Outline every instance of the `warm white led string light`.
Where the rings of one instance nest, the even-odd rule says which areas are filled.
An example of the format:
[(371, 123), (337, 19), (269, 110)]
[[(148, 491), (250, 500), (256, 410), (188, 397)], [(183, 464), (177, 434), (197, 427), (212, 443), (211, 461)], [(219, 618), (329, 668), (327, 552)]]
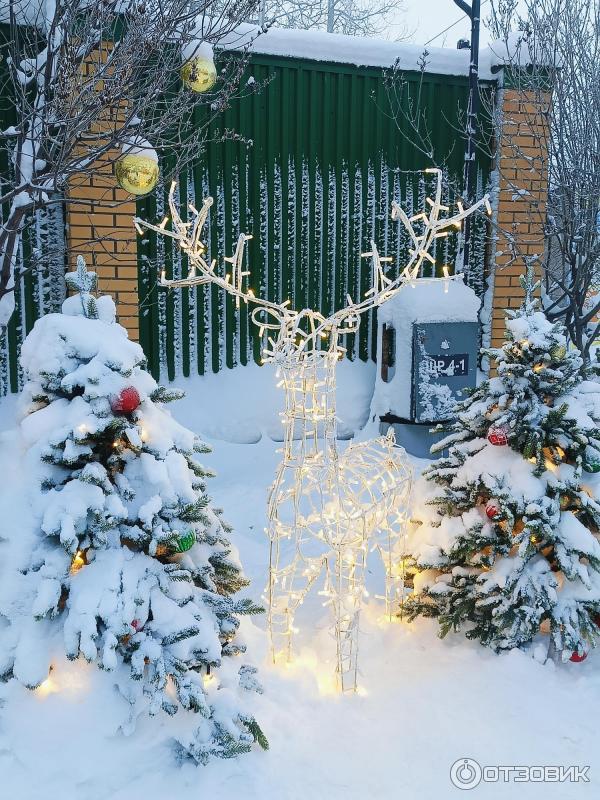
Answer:
[[(135, 225), (141, 234), (144, 228), (175, 239), (189, 260), (189, 275), (181, 280), (167, 280), (163, 271), (159, 285), (169, 288), (214, 284), (234, 297), (238, 308), (241, 302), (253, 304), (252, 319), (258, 326), (263, 343), (263, 363), (275, 362), (285, 395), (285, 409), (282, 414), (284, 437), (281, 462), (268, 497), (268, 534), (270, 542), (269, 582), (267, 587), (268, 619), (273, 658), (290, 658), (295, 614), (317, 579), (324, 574), (324, 605), (332, 605), (337, 652), (336, 677), (341, 691), (357, 690), (358, 625), (360, 609), (365, 590), (365, 571), (368, 549), (378, 549), (384, 563), (386, 614), (392, 616), (404, 596), (403, 540), (409, 504), (412, 474), (404, 449), (396, 446), (393, 433), (349, 446), (341, 455), (337, 452), (336, 365), (345, 352), (339, 338), (358, 331), (361, 315), (389, 300), (405, 287), (419, 282), (448, 282), (456, 278), (444, 270), (445, 278), (418, 278), (424, 261), (436, 262), (429, 252), (435, 240), (460, 227), (462, 220), (484, 205), (491, 214), (487, 196), (467, 210), (459, 202), (457, 214), (440, 219), (440, 213), (450, 211), (442, 202), (442, 172), (437, 169), (425, 170), (438, 176), (434, 200), (427, 198), (428, 208), (410, 219), (396, 202), (392, 204), (392, 219), (402, 222), (411, 239), (410, 260), (396, 280), (386, 277), (382, 264), (392, 259), (381, 257), (373, 240), (367, 256), (372, 260), (372, 286), (357, 303), (348, 295), (346, 307), (327, 317), (312, 309), (292, 310), (289, 300), (281, 304), (256, 297), (247, 284), (249, 272), (243, 268), (245, 242), (252, 237), (241, 234), (233, 256), (224, 259), (232, 268), (223, 275), (217, 273), (215, 260), (208, 263), (202, 233), (213, 199), (207, 197), (199, 211), (190, 205), (191, 221), (182, 221), (175, 199), (176, 184), (172, 184), (168, 199), (173, 230), (166, 229), (167, 218), (158, 226), (136, 218)], [(415, 231), (417, 222), (423, 233)]]

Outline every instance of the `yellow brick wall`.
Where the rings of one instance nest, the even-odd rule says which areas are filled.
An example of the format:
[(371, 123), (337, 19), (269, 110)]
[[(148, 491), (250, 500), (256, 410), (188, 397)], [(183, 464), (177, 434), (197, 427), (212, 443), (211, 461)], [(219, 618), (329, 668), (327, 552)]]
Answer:
[[(497, 155), (500, 178), (497, 219), (498, 231), (495, 259), (495, 274), (492, 315), (492, 346), (500, 346), (504, 339), (505, 308), (516, 308), (522, 303), (523, 293), (518, 280), (525, 270), (525, 256), (543, 253), (544, 243), (543, 228), (545, 217), (548, 185), (547, 178), (547, 156), (543, 115), (551, 100), (549, 94), (540, 95), (515, 89), (508, 89), (504, 91), (502, 111), (502, 125), (498, 140), (499, 151)], [(515, 260), (506, 236), (514, 237), (518, 256)], [(529, 194), (514, 198), (520, 188)]]
[[(137, 341), (139, 337), (138, 302), (138, 277), (136, 233), (132, 221), (136, 210), (135, 201), (125, 192), (117, 187), (112, 176), (100, 175), (89, 178), (83, 178), (69, 186), (69, 197), (83, 202), (69, 202), (67, 212), (67, 230), (69, 253), (73, 265), (79, 253), (84, 256), (90, 269), (94, 269), (98, 275), (98, 286), (100, 293), (111, 294), (116, 301), (118, 321), (128, 330), (130, 338)], [(93, 206), (88, 202), (93, 199)]]
[[(81, 175), (71, 181), (68, 190), (69, 201), (66, 214), (67, 239), (71, 270), (78, 255), (83, 255), (90, 269), (94, 269), (98, 275), (98, 286), (100, 293), (112, 295), (116, 303), (118, 320), (128, 331), (130, 338), (137, 341), (139, 337), (137, 246), (136, 233), (132, 220), (136, 210), (135, 199), (117, 186), (109, 158), (97, 163), (91, 174)], [(82, 65), (83, 74), (89, 76), (93, 74), (94, 62), (93, 58)], [(104, 46), (99, 56), (104, 61), (108, 51)], [(115, 120), (107, 119), (106, 123), (99, 123), (98, 128), (102, 130), (101, 124), (112, 125)]]

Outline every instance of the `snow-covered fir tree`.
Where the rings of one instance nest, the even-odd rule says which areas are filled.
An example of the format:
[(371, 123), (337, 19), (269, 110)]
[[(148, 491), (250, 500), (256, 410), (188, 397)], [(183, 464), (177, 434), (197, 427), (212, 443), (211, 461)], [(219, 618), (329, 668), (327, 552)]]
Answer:
[(39, 521), (29, 562), (21, 575), (15, 577), (15, 608), (0, 645), (0, 669), (5, 678), (13, 677), (33, 689), (47, 678), (54, 659), (65, 653), (69, 659), (83, 658), (113, 672), (120, 691), (131, 705), (130, 730), (141, 712), (175, 714), (181, 707), (193, 717), (178, 745), (179, 751), (204, 764), (211, 756), (230, 757), (248, 751), (256, 740), (266, 748), (266, 739), (248, 706), (247, 689), (260, 690), (253, 667), (238, 662), (245, 648), (236, 639), (240, 615), (261, 611), (250, 600), (233, 597), (247, 583), (228, 540), (229, 528), (206, 494), (207, 473), (196, 457), (209, 451), (192, 432), (177, 423), (163, 405), (182, 394), (159, 387), (144, 367), (143, 351), (116, 322), (112, 298), (93, 296), (95, 276), (79, 258), (77, 271), (66, 278), (76, 293), (65, 301), (62, 314), (50, 314), (39, 320), (23, 345), (21, 360), (26, 378), (21, 431), (33, 475), (33, 504)]
[(530, 270), (521, 280), (526, 296), (521, 309), (507, 312), (505, 344), (500, 348), (485, 351), (497, 363), (497, 375), (481, 383), (458, 408), (448, 436), (433, 447), (433, 453), (445, 453), (424, 472), (434, 488), (413, 548), (418, 573), (415, 578), (415, 591), (407, 604), (410, 618), (421, 615), (438, 617), (441, 636), (454, 628), (498, 651), (533, 645), (536, 653), (555, 654), (562, 659), (581, 660), (598, 637), (600, 617), (600, 506), (593, 496), (586, 473), (600, 470), (600, 384), (584, 379), (579, 352), (568, 348), (562, 325), (549, 323), (533, 296), (537, 288)]

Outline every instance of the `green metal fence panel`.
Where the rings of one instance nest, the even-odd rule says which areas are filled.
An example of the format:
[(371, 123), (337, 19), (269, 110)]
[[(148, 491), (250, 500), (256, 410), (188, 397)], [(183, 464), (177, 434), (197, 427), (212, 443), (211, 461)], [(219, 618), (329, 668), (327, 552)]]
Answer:
[[(65, 295), (64, 224), (62, 209), (56, 206), (43, 213), (38, 213), (33, 224), (24, 234), (17, 255), (15, 267), (17, 278), (15, 284), (15, 309), (6, 332), (0, 336), (0, 396), (21, 390), (23, 377), (19, 362), (19, 356), (22, 343), (38, 318), (45, 314), (60, 310)], [(42, 265), (34, 271), (27, 271), (33, 260)]]
[[(373, 238), (382, 253), (395, 257), (390, 273), (406, 260), (408, 237), (389, 217), (392, 198), (415, 211), (423, 209), (429, 185), (420, 171), (432, 165), (431, 160), (401, 135), (393, 119), (383, 70), (256, 54), (251, 57), (245, 78), (253, 86), (267, 85), (231, 105), (211, 127), (204, 157), (179, 181), (180, 202), (199, 205), (207, 194), (215, 199), (209, 221), (208, 257), (218, 259), (231, 254), (240, 231), (254, 235), (246, 248), (251, 288), (271, 299), (290, 299), (294, 308), (309, 306), (327, 314), (345, 304), (346, 294), (359, 298), (369, 286), (370, 262), (361, 256)], [(156, 287), (157, 272), (164, 264), (168, 276), (180, 277), (187, 269), (169, 243), (150, 235), (140, 241), (141, 340), (154, 374), (164, 379), (260, 361), (262, 343), (245, 307), (237, 313), (231, 300), (214, 287), (177, 290), (167, 295)], [(468, 91), (467, 78), (425, 73), (405, 73), (404, 99), (416, 96), (419, 84), (438, 164), (443, 162), (449, 176), (459, 181), (462, 174), (464, 145), (459, 133)], [(373, 356), (375, 320), (365, 318), (359, 334), (348, 342), (348, 357), (366, 359)], [(475, 225), (476, 268), (470, 278), (477, 292), (482, 294), (485, 263), (485, 221)], [(156, 197), (139, 201), (139, 216), (156, 219), (165, 212), (165, 187)], [(454, 265), (458, 237), (443, 239), (436, 254), (438, 265)], [(489, 156), (482, 155), (479, 161), (480, 189), (488, 183), (491, 167)], [(225, 130), (235, 130), (242, 137), (238, 142), (222, 138)]]

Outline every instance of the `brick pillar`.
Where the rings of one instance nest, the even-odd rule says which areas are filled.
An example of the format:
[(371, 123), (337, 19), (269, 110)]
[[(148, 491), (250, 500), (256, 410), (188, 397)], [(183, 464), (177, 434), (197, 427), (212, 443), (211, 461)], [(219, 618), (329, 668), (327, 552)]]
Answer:
[(500, 346), (504, 340), (505, 309), (519, 307), (524, 295), (519, 283), (519, 277), (524, 274), (527, 256), (543, 256), (544, 244), (543, 228), (545, 219), (548, 184), (545, 113), (551, 100), (551, 93), (508, 87), (500, 92), (500, 101), (496, 164), (499, 180), (499, 189), (496, 222), (498, 227), (494, 253), (495, 269), (492, 310), (491, 344), (495, 347)]
[(77, 256), (83, 255), (90, 269), (94, 269), (98, 275), (98, 288), (101, 293), (112, 295), (116, 303), (118, 320), (128, 331), (130, 338), (137, 341), (139, 337), (138, 296), (138, 275), (136, 234), (132, 222), (137, 206), (124, 191), (116, 187), (114, 180), (109, 176), (99, 174), (70, 186), (69, 197), (82, 201), (68, 203), (66, 219), (69, 253), (72, 268)]
[[(71, 181), (68, 190), (69, 200), (66, 211), (67, 239), (70, 264), (72, 269), (78, 255), (83, 255), (89, 267), (97, 272), (99, 292), (113, 296), (117, 307), (117, 319), (128, 331), (130, 338), (137, 341), (139, 336), (137, 243), (132, 219), (136, 212), (135, 200), (127, 193), (119, 188), (113, 175), (112, 165), (106, 159), (96, 164), (93, 174), (78, 176)], [(85, 75), (92, 75), (95, 62), (91, 59), (81, 67)], [(101, 47), (100, 56), (105, 61), (110, 43), (106, 43)]]

